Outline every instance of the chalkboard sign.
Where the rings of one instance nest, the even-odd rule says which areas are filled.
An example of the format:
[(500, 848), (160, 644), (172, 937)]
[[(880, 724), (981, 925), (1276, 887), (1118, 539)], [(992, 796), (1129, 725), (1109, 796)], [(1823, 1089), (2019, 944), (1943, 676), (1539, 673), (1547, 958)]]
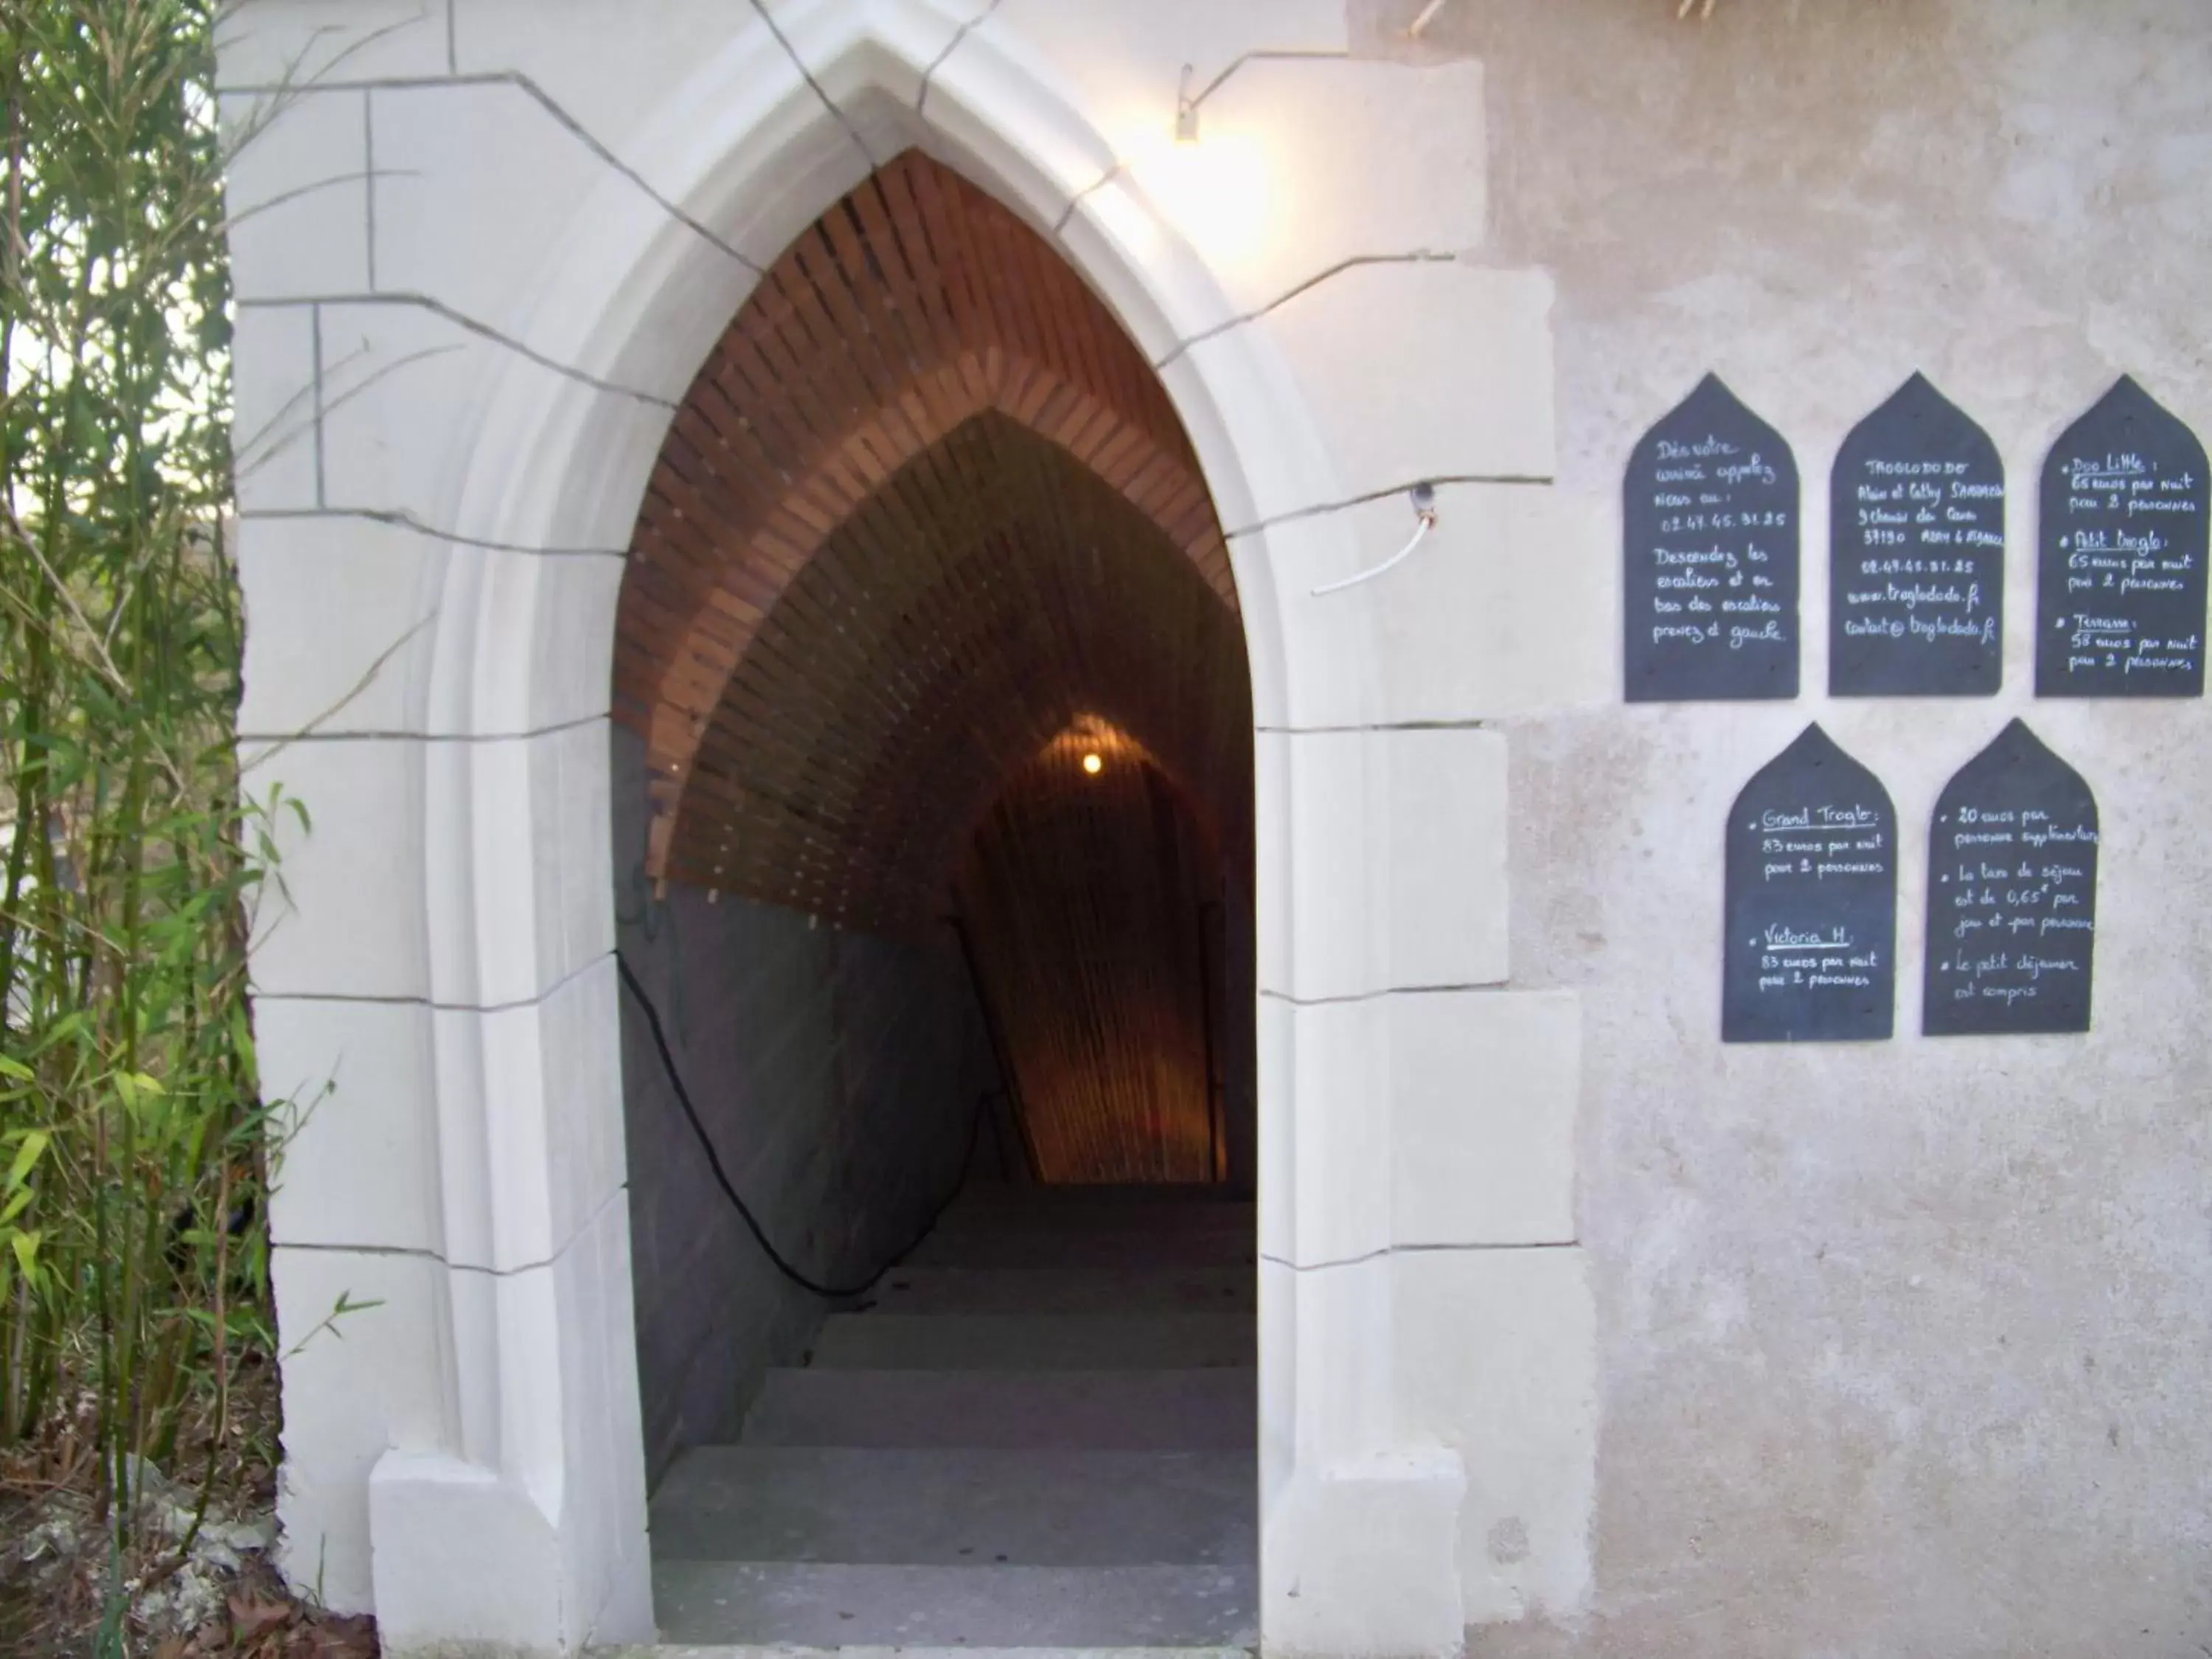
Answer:
[(1748, 781), (1734, 805), (1727, 828), (1723, 1038), (1730, 1042), (1887, 1039), (1893, 1033), (1897, 837), (1893, 805), (1881, 782), (1814, 725)]
[(1777, 432), (1749, 411), (1717, 377), (1711, 375), (1643, 437), (1631, 458), (1624, 485), (1626, 696), (1631, 702), (1791, 698), (1799, 691), (1799, 481), (1790, 449)]
[(2100, 402), (2061, 436), (2047, 460), (2042, 480), (2036, 686), (2040, 696), (2198, 696), (2203, 690), (2208, 517), (2205, 451), (2194, 434), (2130, 379), (2124, 376)]
[(2099, 841), (2098, 806), (2086, 781), (2016, 720), (1954, 776), (1940, 798), (1930, 830), (1927, 957), (1922, 1029), (1929, 1036), (2086, 1031), (2089, 1028)]
[(2001, 684), (2005, 502), (2003, 466), (1995, 446), (1980, 427), (1917, 374), (1846, 436), (1831, 476), (1830, 692), (1837, 696), (1987, 696)]

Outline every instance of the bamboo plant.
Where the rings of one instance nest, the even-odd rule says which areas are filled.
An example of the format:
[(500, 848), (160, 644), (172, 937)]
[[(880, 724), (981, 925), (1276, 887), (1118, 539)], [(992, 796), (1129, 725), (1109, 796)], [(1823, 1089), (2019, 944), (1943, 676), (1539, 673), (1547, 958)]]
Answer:
[(0, 257), (0, 1446), (64, 1446), (55, 1478), (87, 1483), (121, 1553), (131, 1547), (131, 1473), (139, 1457), (201, 1483), (238, 1461), (235, 1379), (270, 1357), (264, 1129), (244, 989), (249, 898), (266, 865), (268, 803), (249, 803), (231, 737), (240, 686), (241, 616), (224, 534), (230, 484), (222, 149), (212, 96), (214, 0), (0, 0), (0, 121), (6, 140)]

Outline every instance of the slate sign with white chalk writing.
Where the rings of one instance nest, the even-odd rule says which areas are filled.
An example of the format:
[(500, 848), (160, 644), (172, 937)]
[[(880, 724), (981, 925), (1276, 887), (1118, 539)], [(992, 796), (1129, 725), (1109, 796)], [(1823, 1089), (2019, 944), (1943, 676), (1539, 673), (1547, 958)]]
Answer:
[(2005, 492), (2002, 459), (1983, 429), (1917, 373), (1845, 437), (1831, 474), (1830, 692), (1837, 696), (1987, 696), (1998, 690), (2002, 675)]
[(1799, 678), (1799, 498), (1795, 459), (1781, 435), (1747, 409), (1717, 377), (1708, 374), (1687, 398), (1647, 431), (1632, 454), (1624, 482), (1626, 696), (1630, 702), (1794, 698)]
[(1923, 1031), (1929, 1036), (2086, 1031), (2089, 1030), (2100, 832), (2094, 794), (2080, 775), (2016, 720), (1955, 775), (1939, 799), (1931, 825)]
[(1735, 802), (1726, 830), (1723, 1039), (1730, 1042), (1876, 1040), (1893, 1032), (1897, 836), (1893, 805), (1881, 781), (1834, 744), (1816, 722), (1750, 780)]
[(2036, 691), (2040, 697), (2198, 696), (2203, 691), (2208, 513), (2206, 451), (2190, 430), (2130, 378), (2123, 377), (2103, 398), (2061, 436), (2047, 459), (2042, 482), (2039, 556)]

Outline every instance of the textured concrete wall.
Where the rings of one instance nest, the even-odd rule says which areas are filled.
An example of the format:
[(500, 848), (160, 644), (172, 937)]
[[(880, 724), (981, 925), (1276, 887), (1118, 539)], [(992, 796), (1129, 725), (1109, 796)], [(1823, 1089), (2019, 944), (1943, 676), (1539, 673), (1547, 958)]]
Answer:
[[(642, 740), (619, 726), (613, 732), (619, 948), (652, 995), (686, 1085), (731, 1177), (772, 1242), (800, 1271), (826, 1284), (864, 1278), (908, 1243), (951, 1188), (970, 1140), (976, 1100), (998, 1081), (964, 964), (949, 930), (920, 941), (885, 939), (811, 924), (802, 914), (672, 885), (658, 902), (644, 877)], [(683, 1447), (732, 1437), (764, 1369), (798, 1361), (828, 1305), (775, 1270), (723, 1195), (672, 1091), (640, 1009), (624, 994), (622, 1054), (640, 1379), (648, 1471), (654, 1479)], [(987, 1125), (977, 1153), (987, 1168), (993, 1142)]]
[[(1789, 704), (1623, 708), (1616, 680), (1582, 710), (1510, 723), (1516, 980), (1579, 990), (1586, 1013), (1579, 1230), (1597, 1267), (1601, 1407), (1593, 1615), (1480, 1633), (1481, 1655), (2168, 1655), (2212, 1650), (2212, 1423), (2200, 1401), (2212, 1353), (2212, 1231), (2206, 1226), (2212, 845), (2199, 828), (2212, 795), (2203, 702), (2036, 702), (2032, 694), (2035, 489), (2050, 441), (2124, 371), (2212, 437), (2203, 274), (2212, 250), (2212, 13), (2197, 0), (1929, 0), (1877, 4), (1723, 0), (1702, 26), (1658, 1), (1559, 0), (1543, 6), (1454, 5), (1430, 39), (1484, 63), (1492, 147), (1493, 236), (1480, 257), (1554, 273), (1561, 489), (1609, 517), (1615, 536), (1556, 550), (1561, 588), (1595, 596), (1544, 624), (1561, 648), (1618, 654), (1620, 471), (1640, 432), (1711, 368), (1792, 441), (1803, 478), (1805, 695)], [(2003, 453), (2010, 486), (2004, 687), (1995, 700), (1831, 702), (1826, 696), (1827, 473), (1844, 433), (1917, 368), (1982, 422)], [(1903, 825), (1897, 1038), (1871, 1045), (1725, 1048), (1718, 1042), (1722, 817), (1742, 782), (1814, 717), (1887, 784)], [(1929, 814), (1945, 780), (2017, 713), (2097, 789), (2105, 823), (2094, 1030), (2086, 1037), (1926, 1040), (1918, 1036)], [(1392, 53), (1413, 0), (1360, 8), (1365, 46)]]

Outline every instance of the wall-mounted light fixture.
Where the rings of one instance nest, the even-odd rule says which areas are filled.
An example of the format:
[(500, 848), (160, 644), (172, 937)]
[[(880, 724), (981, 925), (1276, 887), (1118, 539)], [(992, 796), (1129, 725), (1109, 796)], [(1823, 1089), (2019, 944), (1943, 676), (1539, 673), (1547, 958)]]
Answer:
[(1102, 773), (1103, 763), (1101, 755), (1095, 750), (1083, 755), (1081, 763), (1083, 770), (1088, 775), (1095, 776)]
[(1191, 143), (1197, 142), (1199, 136), (1199, 119), (1197, 101), (1193, 94), (1192, 86), (1194, 71), (1192, 64), (1187, 63), (1182, 66), (1178, 88), (1176, 111), (1174, 132), (1177, 143)]

